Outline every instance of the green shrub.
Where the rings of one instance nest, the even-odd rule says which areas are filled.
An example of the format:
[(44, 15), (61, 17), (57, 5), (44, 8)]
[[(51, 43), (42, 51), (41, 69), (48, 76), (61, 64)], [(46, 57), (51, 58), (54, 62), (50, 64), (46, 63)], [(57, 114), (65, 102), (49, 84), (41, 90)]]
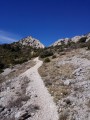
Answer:
[[(17, 43), (14, 43), (10, 44), (6, 44), (0, 45), (0, 69), (2, 70), (8, 67), (10, 67), (10, 65), (21, 64), (31, 59), (31, 58), (39, 56), (39, 54), (44, 50), (42, 49), (35, 49), (29, 46), (22, 46), (21, 44)], [(33, 53), (35, 54), (32, 54)]]
[(62, 45), (59, 49), (59, 52), (63, 52), (64, 51), (64, 47)]
[(28, 61), (26, 60), (28, 59), (22, 58), (18, 59), (13, 60), (13, 64), (21, 64)]
[(3, 69), (0, 69), (0, 73), (4, 72)]
[(88, 37), (83, 37), (81, 38), (80, 38), (78, 42), (81, 43), (85, 43), (87, 38)]
[(90, 42), (88, 42), (87, 45), (87, 49), (90, 50)]
[(3, 69), (5, 66), (0, 60), (0, 69)]
[(45, 58), (44, 62), (46, 63), (51, 61), (50, 60), (49, 58)]
[(9, 65), (8, 64), (3, 62), (3, 64), (0, 60), (0, 73), (4, 71), (2, 70), (9, 67)]
[(64, 41), (61, 41), (61, 45), (64, 46), (65, 45)]
[(0, 73), (2, 73), (4, 68), (5, 68), (5, 66), (0, 60)]
[(90, 50), (90, 46), (88, 46), (87, 49)]
[(86, 43), (80, 43), (79, 46), (81, 48), (83, 48), (87, 46)]
[(68, 41), (67, 45), (66, 43), (66, 48), (75, 46), (75, 42), (72, 41)]
[(53, 54), (52, 59), (56, 58), (56, 55), (54, 55)]
[(40, 53), (40, 58), (43, 58), (48, 57), (53, 55), (53, 52), (50, 50), (45, 50)]

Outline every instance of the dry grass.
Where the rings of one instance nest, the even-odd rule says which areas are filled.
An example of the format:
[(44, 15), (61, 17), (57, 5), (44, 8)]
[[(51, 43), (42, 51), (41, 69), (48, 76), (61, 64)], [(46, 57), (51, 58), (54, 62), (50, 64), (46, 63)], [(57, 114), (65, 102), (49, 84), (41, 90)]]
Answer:
[(24, 76), (26, 77), (21, 78), (22, 80), (21, 87), (20, 85), (21, 89), (22, 90), (16, 91), (16, 93), (17, 99), (13, 99), (13, 98), (12, 96), (12, 101), (9, 101), (8, 107), (11, 108), (18, 107), (18, 108), (22, 107), (23, 104), (21, 103), (26, 102), (30, 99), (31, 96), (27, 96), (26, 93), (26, 89), (28, 85), (29, 81), (28, 77)]
[(69, 96), (70, 90), (67, 86), (58, 86), (60, 87), (55, 86), (51, 87), (53, 86), (50, 87), (50, 85), (48, 89), (52, 96), (54, 96), (54, 100), (57, 104), (58, 100), (60, 100), (62, 98), (67, 96), (68, 94)]
[(67, 63), (63, 65), (60, 65), (58, 71), (61, 77), (62, 76), (66, 78), (70, 79), (74, 76), (72, 74), (74, 70), (75, 70), (73, 65), (68, 63)]
[(63, 112), (60, 116), (59, 119), (60, 120), (67, 120), (68, 116), (67, 114)]
[(67, 79), (67, 78), (69, 79), (73, 77), (72, 72), (73, 74), (74, 68), (75, 67), (71, 64), (66, 64), (58, 66), (57, 64), (59, 59), (57, 58), (51, 61), (52, 62), (45, 64), (47, 63), (42, 64), (44, 65), (39, 68), (39, 72), (42, 77), (42, 80), (43, 78), (45, 84), (52, 96), (54, 96), (54, 100), (57, 104), (58, 100), (59, 100), (64, 97), (65, 97), (70, 94), (70, 86), (64, 86), (64, 84), (62, 78)]
[[(72, 80), (76, 80), (74, 79), (76, 78), (74, 74), (73, 74), (75, 70), (80, 66), (72, 64), (71, 64), (73, 59), (72, 59), (75, 55), (77, 58), (81, 58), (81, 59), (85, 57), (85, 58), (90, 60), (90, 55), (88, 50), (87, 52), (84, 48), (82, 49), (73, 50), (69, 52), (68, 52), (64, 55), (62, 55), (62, 56), (58, 54), (56, 58), (51, 60), (52, 61), (48, 64), (45, 64), (45, 62), (39, 70), (40, 75), (42, 76), (42, 80), (43, 79), (45, 84), (48, 89), (48, 90), (51, 94), (53, 96), (54, 100), (59, 108), (58, 107), (58, 112), (60, 115), (60, 116), (59, 120), (73, 120), (75, 119), (74, 112), (78, 112), (73, 110), (75, 109), (74, 108), (73, 103), (74, 103), (73, 99), (70, 99), (70, 94), (74, 96), (72, 97), (78, 97), (77, 94), (78, 93), (82, 94), (84, 91), (84, 89), (82, 85), (81, 87), (77, 85), (75, 87), (74, 82), (70, 81)], [(89, 68), (87, 73), (84, 73), (84, 76), (88, 77), (88, 80), (90, 80), (90, 71)], [(90, 100), (88, 100), (87, 102), (86, 100), (86, 105), (89, 111), (90, 105)], [(72, 79), (69, 81), (72, 82), (68, 85), (64, 83), (66, 82), (63, 81), (67, 80), (68, 82), (68, 79)], [(70, 111), (70, 112), (68, 111), (69, 109)]]
[(9, 101), (9, 103), (7, 107), (10, 108), (18, 107), (19, 108), (23, 106), (22, 102), (28, 101), (30, 98), (30, 97), (25, 95), (24, 97), (23, 95), (21, 96), (15, 100), (13, 101)]
[(45, 77), (49, 75), (52, 79), (52, 77), (55, 78), (56, 76), (60, 76), (62, 78), (66, 78), (70, 79), (73, 78), (73, 74), (72, 74), (75, 69), (73, 65), (71, 64), (66, 63), (66, 64), (58, 66), (57, 67), (56, 63), (52, 62), (48, 64), (45, 64), (45, 62), (41, 68), (40, 66), (39, 72), (42, 77)]
[(88, 102), (86, 104), (89, 109), (90, 107), (90, 100), (88, 100)]

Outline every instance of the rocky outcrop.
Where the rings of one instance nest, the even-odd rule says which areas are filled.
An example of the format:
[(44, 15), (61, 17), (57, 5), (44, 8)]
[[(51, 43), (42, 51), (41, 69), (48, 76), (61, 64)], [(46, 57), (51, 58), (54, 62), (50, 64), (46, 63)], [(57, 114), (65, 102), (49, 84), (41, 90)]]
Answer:
[(51, 46), (55, 46), (60, 45), (63, 43), (67, 44), (69, 40), (70, 42), (70, 39), (68, 38), (62, 38), (64, 39), (60, 39), (56, 41), (56, 42), (51, 45)]
[(89, 34), (79, 36), (75, 36), (71, 38), (65, 38), (57, 40), (56, 42), (51, 45), (52, 46), (62, 45), (63, 44), (61, 43), (68, 44), (69, 41), (71, 41), (76, 43), (81, 39), (85, 38), (85, 42), (88, 42), (90, 39), (90, 33), (87, 33)]
[(29, 36), (25, 38), (24, 38), (19, 41), (20, 44), (27, 46), (32, 46), (34, 48), (44, 48), (44, 45), (38, 40), (30, 36)]

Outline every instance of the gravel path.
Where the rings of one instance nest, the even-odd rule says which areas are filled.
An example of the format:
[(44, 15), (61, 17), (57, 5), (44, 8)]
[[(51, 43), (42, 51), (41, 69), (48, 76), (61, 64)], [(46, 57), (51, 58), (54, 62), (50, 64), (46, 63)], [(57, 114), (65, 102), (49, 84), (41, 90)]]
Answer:
[[(40, 76), (38, 72), (38, 68), (42, 65), (43, 62), (39, 60), (38, 59), (39, 58), (34, 59), (35, 63), (36, 61), (36, 65), (28, 70), (24, 73), (23, 73), (22, 77), (23, 76), (29, 77), (28, 78), (30, 81), (26, 90), (26, 95), (28, 96), (32, 96), (30, 97), (31, 99), (25, 104), (24, 108), (31, 105), (36, 106), (35, 108), (37, 109), (37, 112), (34, 113), (33, 111), (32, 115), (33, 113), (32, 117), (28, 118), (28, 120), (58, 120), (58, 114), (56, 106), (54, 102), (53, 103), (53, 99), (49, 93), (43, 82), (43, 81)], [(21, 117), (23, 112), (21, 109), (21, 111), (19, 110), (16, 115), (15, 117), (18, 119), (19, 117), (20, 119), (20, 115)]]
[(43, 82), (43, 81), (40, 76), (38, 72), (38, 68), (42, 65), (43, 62), (39, 60), (38, 59), (37, 57), (34, 61), (36, 61), (37, 64), (33, 67), (25, 72), (24, 75), (25, 75), (29, 78), (30, 78), (31, 81), (30, 84), (29, 84), (26, 92), (28, 96), (29, 94), (33, 97), (31, 99), (33, 100), (29, 101), (33, 104), (35, 104), (39, 106), (39, 111), (31, 118), (29, 119), (32, 120), (58, 120), (58, 114), (56, 106), (54, 102), (53, 103), (53, 99), (49, 93)]

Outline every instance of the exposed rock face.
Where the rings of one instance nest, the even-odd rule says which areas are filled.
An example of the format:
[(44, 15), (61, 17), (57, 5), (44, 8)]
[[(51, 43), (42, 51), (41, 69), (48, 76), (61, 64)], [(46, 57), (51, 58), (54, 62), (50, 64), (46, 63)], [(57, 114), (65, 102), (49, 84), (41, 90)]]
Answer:
[(86, 35), (88, 36), (87, 37), (86, 41), (87, 43), (90, 39), (90, 33)]
[(69, 40), (70, 42), (70, 39), (68, 38), (62, 38), (64, 39), (60, 39), (50, 46), (62, 45), (60, 44), (64, 43), (67, 44)]
[(60, 45), (63, 43), (66, 44), (70, 41), (77, 43), (80, 39), (86, 37), (86, 41), (84, 42), (88, 42), (90, 39), (90, 33), (87, 33), (89, 34), (78, 36), (77, 36), (70, 38), (65, 38), (57, 40), (56, 42), (51, 45), (51, 46), (55, 46)]
[(53, 44), (51, 46), (61, 45), (61, 41), (65, 40), (64, 39), (60, 39), (58, 40)]
[(19, 41), (20, 44), (28, 46), (32, 46), (34, 48), (44, 48), (44, 45), (38, 40), (30, 36), (29, 36), (25, 38), (24, 38)]
[(83, 37), (81, 36), (76, 36), (71, 39), (71, 40), (76, 43), (77, 42)]

